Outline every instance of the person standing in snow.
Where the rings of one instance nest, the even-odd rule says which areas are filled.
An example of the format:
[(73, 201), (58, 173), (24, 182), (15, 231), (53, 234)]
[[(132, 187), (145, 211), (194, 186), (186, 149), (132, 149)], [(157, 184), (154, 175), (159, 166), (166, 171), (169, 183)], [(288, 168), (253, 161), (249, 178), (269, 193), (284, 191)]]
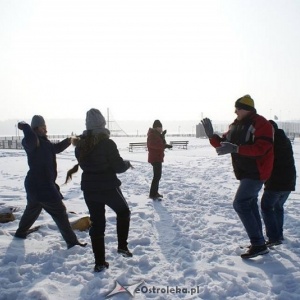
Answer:
[(109, 130), (105, 128), (106, 120), (98, 109), (93, 108), (86, 112), (86, 129), (78, 139), (73, 141), (73, 145), (76, 146), (75, 151), (75, 155), (79, 163), (68, 171), (66, 182), (72, 178), (72, 174), (78, 170), (78, 164), (83, 171), (81, 179), (81, 188), (83, 191), (84, 198), (90, 213), (91, 227), (89, 231), (95, 260), (94, 272), (101, 272), (110, 266), (105, 259), (105, 241), (104, 241), (106, 221), (105, 214), (105, 205), (109, 206), (117, 215), (116, 225), (117, 227), (118, 247), (117, 252), (126, 257), (132, 257), (132, 253), (128, 250), (127, 241), (129, 232), (130, 220), (130, 210), (120, 188), (121, 183), (116, 174), (125, 172), (132, 167), (129, 161), (124, 161), (120, 155), (116, 145), (114, 141), (110, 139), (110, 134)]
[(290, 140), (282, 129), (279, 129), (277, 124), (273, 120), (269, 120), (274, 129), (274, 162), (271, 177), (265, 182), (265, 186), (261, 201), (261, 210), (268, 239), (267, 244), (269, 247), (282, 244), (283, 239), (284, 208), (284, 205), (289, 196), (291, 191), (295, 191), (296, 179), (296, 171), (293, 150)]
[(55, 144), (50, 142), (47, 137), (47, 129), (44, 118), (38, 114), (32, 117), (31, 126), (24, 122), (19, 122), (18, 127), (24, 134), (22, 144), (27, 154), (29, 169), (25, 181), (25, 187), (27, 195), (27, 205), (19, 223), (18, 229), (15, 233), (15, 237), (25, 239), (30, 228), (37, 219), (43, 209), (50, 214), (58, 227), (69, 248), (77, 245), (85, 247), (87, 243), (80, 243), (70, 225), (66, 211), (66, 208), (62, 201), (63, 198), (59, 190), (59, 186), (55, 183), (57, 176), (57, 169), (56, 154), (62, 152), (71, 145), (71, 138), (67, 138), (60, 142)]
[(235, 112), (237, 116), (233, 123), (229, 126), (229, 130), (225, 133), (221, 137), (214, 133), (210, 119), (206, 118), (201, 121), (211, 145), (215, 147), (218, 155), (231, 154), (233, 167), (236, 178), (240, 181), (240, 183), (233, 202), (233, 206), (243, 224), (246, 231), (249, 237), (251, 245), (247, 252), (240, 256), (245, 259), (254, 257), (268, 253), (268, 248), (266, 245), (262, 229), (262, 223), (258, 207), (258, 195), (264, 183), (271, 175), (274, 157), (273, 150), (273, 129), (271, 124), (263, 116), (258, 115), (254, 106), (254, 102), (250, 95), (246, 95), (235, 101)]
[(162, 172), (162, 163), (164, 160), (164, 152), (165, 148), (172, 148), (172, 146), (166, 143), (165, 138), (166, 131), (167, 130), (163, 131), (162, 124), (159, 120), (155, 120), (152, 127), (153, 128), (149, 128), (147, 136), (148, 160), (148, 162), (152, 165), (153, 169), (153, 177), (150, 189), (149, 198), (154, 199), (162, 198), (164, 196), (158, 193), (159, 187), (159, 183), (161, 178)]

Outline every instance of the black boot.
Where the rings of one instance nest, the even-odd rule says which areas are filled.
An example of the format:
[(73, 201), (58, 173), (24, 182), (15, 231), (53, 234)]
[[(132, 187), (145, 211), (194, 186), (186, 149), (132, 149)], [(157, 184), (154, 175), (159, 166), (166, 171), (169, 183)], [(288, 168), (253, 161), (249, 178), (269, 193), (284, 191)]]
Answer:
[(128, 244), (127, 242), (129, 230), (130, 221), (130, 217), (124, 218), (117, 217), (117, 226), (118, 246), (118, 253), (122, 254), (125, 257), (131, 257), (133, 256), (131, 252), (129, 251), (127, 246)]
[(92, 247), (95, 259), (95, 264), (94, 271), (96, 272), (100, 272), (106, 269), (108, 269), (109, 265), (105, 260), (105, 248), (104, 237), (91, 237)]

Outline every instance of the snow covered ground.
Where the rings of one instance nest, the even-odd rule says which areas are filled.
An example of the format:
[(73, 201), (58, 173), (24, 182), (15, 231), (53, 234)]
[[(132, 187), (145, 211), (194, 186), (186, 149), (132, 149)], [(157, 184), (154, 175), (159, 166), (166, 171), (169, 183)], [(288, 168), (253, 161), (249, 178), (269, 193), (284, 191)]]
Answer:
[[(300, 299), (300, 210), (299, 179), (296, 192), (292, 193), (286, 205), (285, 238), (284, 244), (272, 248), (269, 254), (248, 260), (241, 260), (240, 255), (244, 250), (239, 246), (246, 246), (249, 242), (243, 227), (232, 207), (232, 200), (238, 185), (231, 168), (230, 155), (219, 157), (206, 139), (187, 138), (190, 142), (187, 150), (180, 149), (166, 150), (165, 160), (160, 188), (160, 192), (164, 194), (164, 201), (154, 202), (147, 197), (152, 176), (152, 168), (147, 162), (147, 152), (142, 149), (128, 152), (128, 142), (144, 141), (144, 138), (112, 138), (117, 144), (122, 157), (131, 161), (134, 169), (118, 176), (122, 182), (122, 190), (131, 208), (132, 213), (129, 246), (133, 253), (133, 258), (123, 258), (116, 253), (116, 242), (115, 214), (107, 207), (106, 250), (109, 269), (101, 273), (93, 273), (94, 260), (88, 232), (75, 231), (80, 240), (89, 243), (86, 249), (76, 246), (68, 251), (62, 238), (50, 216), (43, 211), (35, 225), (42, 224), (41, 228), (32, 234), (25, 240), (15, 239), (12, 235), (17, 226), (26, 204), (26, 195), (24, 191), (23, 182), (28, 168), (24, 150), (0, 150), (0, 209), (11, 207), (15, 208), (15, 221), (0, 225), (0, 300), (62, 300), (135, 299)], [(80, 171), (75, 175), (72, 182), (63, 185), (67, 170), (75, 164), (73, 146), (57, 156), (59, 176), (57, 181), (65, 198), (64, 202), (68, 210), (71, 221), (89, 215), (80, 188)], [(300, 164), (300, 141), (296, 140), (294, 144), (294, 152), (298, 171)], [(116, 286), (119, 292), (112, 295)]]

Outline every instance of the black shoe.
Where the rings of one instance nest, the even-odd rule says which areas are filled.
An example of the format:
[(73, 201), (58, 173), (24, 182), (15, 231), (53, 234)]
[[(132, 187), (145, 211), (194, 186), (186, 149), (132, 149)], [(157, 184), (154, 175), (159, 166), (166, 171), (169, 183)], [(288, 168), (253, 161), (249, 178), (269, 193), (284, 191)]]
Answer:
[(99, 264), (95, 264), (94, 271), (95, 272), (100, 272), (104, 270), (109, 268), (109, 263), (107, 262), (106, 262)]
[(120, 248), (116, 251), (124, 257), (131, 257), (134, 255), (127, 249), (120, 249)]
[(266, 246), (269, 247), (280, 245), (282, 244), (282, 241), (280, 240), (276, 240), (278, 241), (268, 241), (266, 242)]
[(29, 234), (32, 233), (36, 231), (40, 228), (39, 224), (38, 226), (31, 227), (31, 228), (24, 232), (20, 232), (19, 230), (16, 231), (14, 236), (18, 238), (25, 239), (26, 239)]
[(241, 258), (246, 259), (256, 257), (260, 255), (263, 255), (268, 253), (269, 251), (266, 245), (264, 244), (265, 245), (255, 246), (251, 246), (247, 252), (243, 254), (241, 254)]
[(20, 233), (16, 232), (14, 235), (14, 237), (22, 239), (26, 239), (27, 235), (27, 233)]
[(158, 193), (155, 195), (149, 195), (149, 198), (155, 200), (159, 200), (160, 198), (160, 201), (163, 197), (163, 195), (161, 195)]
[(67, 247), (69, 249), (77, 245), (81, 246), (82, 247), (86, 247), (87, 245), (87, 243), (82, 243), (78, 242), (75, 244), (68, 244)]

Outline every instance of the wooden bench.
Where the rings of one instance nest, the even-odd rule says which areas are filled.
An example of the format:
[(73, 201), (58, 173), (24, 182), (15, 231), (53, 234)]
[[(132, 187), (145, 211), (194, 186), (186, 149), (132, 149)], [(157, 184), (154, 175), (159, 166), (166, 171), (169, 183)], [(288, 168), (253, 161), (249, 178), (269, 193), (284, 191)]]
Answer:
[(170, 145), (174, 146), (173, 147), (175, 146), (183, 149), (187, 149), (187, 146), (189, 142), (187, 141), (170, 141)]
[(129, 152), (133, 152), (133, 149), (136, 148), (142, 148), (147, 151), (147, 143), (145, 142), (141, 142), (137, 143), (129, 143)]

